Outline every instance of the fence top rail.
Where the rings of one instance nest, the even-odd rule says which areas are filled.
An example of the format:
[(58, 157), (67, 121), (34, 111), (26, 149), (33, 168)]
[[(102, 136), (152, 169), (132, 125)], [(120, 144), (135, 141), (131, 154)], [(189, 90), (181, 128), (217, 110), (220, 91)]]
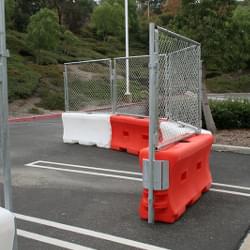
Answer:
[(178, 38), (190, 43), (193, 43), (195, 45), (200, 46), (200, 43), (196, 41), (181, 35), (168, 30), (162, 27), (158, 26), (157, 25), (157, 29), (160, 31), (162, 31), (175, 38)]
[(100, 62), (107, 61), (111, 61), (111, 58), (106, 58), (104, 59), (97, 59), (89, 60), (77, 61), (64, 63), (64, 65), (71, 65), (76, 64), (89, 63)]
[(137, 56), (122, 57), (117, 57), (113, 59), (115, 60), (130, 59), (137, 58), (149, 58), (149, 55), (139, 55)]
[[(187, 47), (186, 48), (171, 52), (166, 54), (165, 55), (170, 56), (180, 53), (191, 50), (197, 48), (197, 46), (195, 45), (191, 45), (193, 46)], [(163, 56), (164, 54), (160, 54), (159, 56)]]

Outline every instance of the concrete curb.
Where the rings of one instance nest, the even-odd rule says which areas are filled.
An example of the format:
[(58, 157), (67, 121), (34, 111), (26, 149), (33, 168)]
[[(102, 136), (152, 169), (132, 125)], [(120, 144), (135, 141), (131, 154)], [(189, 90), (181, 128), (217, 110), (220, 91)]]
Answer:
[(250, 154), (250, 147), (234, 146), (230, 145), (214, 144), (213, 144), (212, 148), (214, 151), (223, 152), (230, 152), (244, 154)]
[(63, 113), (54, 113), (52, 114), (38, 115), (23, 117), (13, 117), (8, 119), (9, 121), (9, 123), (27, 122), (37, 121), (53, 119), (61, 118), (62, 114)]

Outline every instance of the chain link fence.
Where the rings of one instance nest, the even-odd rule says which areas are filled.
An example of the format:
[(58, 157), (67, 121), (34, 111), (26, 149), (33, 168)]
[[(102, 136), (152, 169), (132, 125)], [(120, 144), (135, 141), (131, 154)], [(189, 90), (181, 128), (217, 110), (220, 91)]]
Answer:
[[(121, 114), (132, 114), (142, 116), (148, 116), (149, 110), (149, 71), (148, 67), (149, 61), (149, 55), (145, 55), (141, 56), (134, 56), (127, 58), (114, 58), (114, 77), (115, 81), (114, 85), (115, 101), (115, 112)], [(129, 76), (127, 80), (126, 76), (126, 69), (127, 65), (129, 68)]]
[[(64, 75), (65, 81), (65, 107), (66, 111), (99, 112), (111, 112), (119, 114), (124, 114), (142, 116), (148, 116), (149, 76), (149, 68), (148, 70), (149, 57), (147, 54), (142, 56), (132, 56), (128, 58), (124, 57), (112, 59), (104, 59), (78, 62), (66, 63)], [(127, 72), (130, 72), (127, 79)]]
[(201, 125), (201, 106), (200, 93), (201, 73), (200, 69), (201, 65), (200, 56), (200, 44), (194, 41), (159, 27), (158, 28), (159, 35), (158, 42), (159, 50), (158, 81), (159, 85), (158, 106), (158, 115), (160, 119), (161, 136), (158, 147), (161, 147), (168, 144), (182, 139), (195, 133), (199, 132)]
[[(156, 93), (157, 105), (158, 105), (156, 117), (161, 133), (159, 137), (158, 144), (159, 148), (171, 143), (182, 139), (200, 131), (201, 123), (201, 75), (200, 44), (192, 40), (169, 31), (161, 27), (157, 27), (157, 38), (155, 41), (156, 52), (158, 60), (158, 65), (154, 70), (157, 77), (155, 85), (157, 89)], [(143, 116), (149, 116), (149, 68), (150, 55), (141, 56), (121, 57), (122, 58), (96, 60), (68, 63), (65, 64), (65, 103), (66, 111), (109, 112), (120, 114)]]
[(65, 66), (65, 107), (66, 111), (80, 111), (91, 112), (89, 111), (98, 112), (111, 112), (112, 108), (112, 83), (111, 79), (112, 75), (112, 63), (111, 59), (103, 59), (99, 60), (94, 60), (78, 62), (66, 63)]

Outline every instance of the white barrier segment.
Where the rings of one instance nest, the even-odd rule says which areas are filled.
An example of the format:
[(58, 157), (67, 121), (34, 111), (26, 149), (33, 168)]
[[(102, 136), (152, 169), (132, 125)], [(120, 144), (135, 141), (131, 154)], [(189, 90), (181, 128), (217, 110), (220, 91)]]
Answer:
[(63, 113), (62, 116), (64, 132), (63, 135), (63, 141), (66, 143), (78, 143), (82, 145), (95, 145), (99, 147), (106, 148), (110, 148), (111, 144), (111, 136), (112, 132), (110, 120), (110, 114), (94, 114), (84, 113), (71, 112), (67, 113)]
[(12, 213), (5, 209), (0, 207), (0, 250), (12, 250), (13, 246), (14, 239), (15, 233), (15, 229), (14, 216)]

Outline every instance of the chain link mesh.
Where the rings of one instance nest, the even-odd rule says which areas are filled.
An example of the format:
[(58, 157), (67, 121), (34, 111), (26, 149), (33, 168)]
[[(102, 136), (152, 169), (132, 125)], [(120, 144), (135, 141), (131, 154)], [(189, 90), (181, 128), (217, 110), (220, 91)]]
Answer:
[[(149, 55), (143, 56), (135, 56), (127, 58), (118, 58), (114, 59), (115, 79), (115, 85), (116, 107), (116, 113), (125, 114), (132, 114), (142, 116), (148, 116), (149, 108), (149, 71), (148, 67), (149, 61)], [(129, 66), (129, 88), (128, 87), (126, 77), (126, 72), (127, 62)], [(128, 94), (128, 89), (130, 90)]]
[[(149, 116), (149, 55), (137, 56), (118, 58), (113, 59), (113, 68), (111, 59), (96, 60), (65, 64), (65, 85), (66, 109), (72, 111), (79, 111), (112, 112), (122, 114), (145, 116)], [(161, 133), (159, 138), (158, 147), (180, 140), (199, 131), (201, 124), (200, 89), (201, 76), (200, 71), (200, 44), (189, 39), (159, 27), (158, 28), (158, 43), (159, 53), (158, 57), (159, 61), (157, 70), (158, 82), (158, 115), (159, 125)]]
[(112, 108), (112, 91), (111, 76), (112, 64), (110, 59), (102, 59), (104, 60), (83, 61), (85, 62), (69, 63), (65, 64), (65, 68), (67, 80), (66, 79), (67, 85), (64, 90), (67, 92), (67, 100), (66, 107), (68, 104), (68, 111), (96, 111), (111, 112)]
[(159, 84), (158, 107), (160, 121), (161, 137), (159, 141), (159, 147), (166, 145), (175, 141), (177, 141), (197, 132), (200, 127), (201, 116), (200, 107), (200, 45), (194, 41), (188, 39), (158, 27), (159, 35), (159, 67), (158, 76)]

